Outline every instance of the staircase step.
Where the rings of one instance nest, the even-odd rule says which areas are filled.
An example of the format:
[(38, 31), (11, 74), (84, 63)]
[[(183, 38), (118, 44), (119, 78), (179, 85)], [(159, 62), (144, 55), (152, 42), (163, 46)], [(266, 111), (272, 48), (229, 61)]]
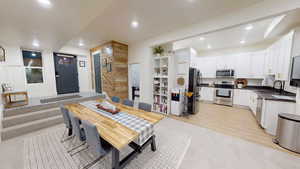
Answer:
[(12, 126), (13, 127), (4, 128), (1, 133), (1, 137), (2, 141), (6, 140), (32, 132), (45, 128), (59, 124), (63, 122), (63, 118), (62, 115), (57, 115), (59, 116), (55, 116), (47, 118), (41, 120), (37, 120), (32, 122), (25, 123), (20, 125)]
[(30, 106), (20, 108), (4, 110), (3, 115), (4, 119), (6, 117), (8, 117), (23, 115), (28, 113), (37, 112), (35, 111), (40, 111), (48, 109), (51, 109), (59, 106), (52, 104), (40, 104), (42, 105)]
[(60, 115), (61, 113), (59, 108), (53, 108), (49, 109), (27, 113), (19, 115), (7, 117), (4, 117), (3, 121), (2, 119), (2, 124), (3, 128), (6, 128), (11, 127), (16, 125), (20, 125), (29, 122), (39, 120), (46, 118), (52, 117), (55, 116)]
[(59, 107), (62, 104), (78, 103), (79, 102), (91, 100), (98, 99), (104, 96), (93, 96), (89, 97), (84, 97), (76, 99), (70, 100), (65, 100), (57, 102), (50, 103), (37, 105), (32, 106), (28, 106), (19, 108), (16, 108), (4, 110), (3, 115), (3, 117), (9, 117), (21, 115), (38, 111), (55, 108)]

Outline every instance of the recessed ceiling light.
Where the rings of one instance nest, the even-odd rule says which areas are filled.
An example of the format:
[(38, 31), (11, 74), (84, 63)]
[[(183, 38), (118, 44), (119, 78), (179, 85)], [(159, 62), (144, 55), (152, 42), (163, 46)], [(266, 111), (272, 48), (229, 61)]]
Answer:
[(188, 2), (193, 3), (197, 0), (187, 0)]
[(83, 42), (79, 42), (79, 44), (78, 45), (82, 47), (83, 45), (84, 47), (84, 43)]
[(204, 37), (200, 37), (199, 40), (204, 41), (206, 39)]
[(132, 21), (131, 24), (131, 25), (133, 28), (137, 28), (139, 25), (140, 24), (136, 21)]
[(36, 41), (33, 41), (32, 45), (35, 47), (39, 47), (40, 46), (38, 41), (34, 40)]
[(244, 44), (247, 43), (243, 40), (239, 42), (242, 44)]
[(245, 30), (252, 30), (253, 28), (253, 26), (251, 25), (249, 25), (245, 27)]
[(207, 48), (210, 49), (212, 48), (211, 45), (208, 45)]
[(39, 3), (44, 7), (51, 7), (52, 5), (51, 1), (49, 0), (38, 0)]

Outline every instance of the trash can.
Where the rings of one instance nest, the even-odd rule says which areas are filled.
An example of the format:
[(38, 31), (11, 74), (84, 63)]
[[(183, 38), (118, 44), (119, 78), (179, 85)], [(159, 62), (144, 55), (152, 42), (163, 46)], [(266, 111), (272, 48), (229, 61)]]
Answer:
[(278, 121), (277, 132), (275, 142), (280, 146), (286, 149), (290, 150), (294, 152), (300, 153), (300, 116), (298, 115), (283, 113), (282, 113), (278, 115)]

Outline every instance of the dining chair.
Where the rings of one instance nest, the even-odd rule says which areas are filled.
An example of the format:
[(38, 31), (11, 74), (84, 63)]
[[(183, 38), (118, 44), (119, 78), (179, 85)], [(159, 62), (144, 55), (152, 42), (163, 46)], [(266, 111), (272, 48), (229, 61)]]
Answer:
[(86, 138), (85, 134), (84, 129), (80, 127), (80, 120), (78, 118), (74, 116), (72, 112), (69, 111), (70, 120), (71, 120), (72, 129), (74, 133), (73, 133), (75, 138), (71, 144), (72, 147), (73, 145), (74, 140), (75, 142), (78, 141), (83, 142), (81, 143), (82, 144), (76, 145), (68, 150), (68, 154), (69, 153), (71, 153), (71, 154), (72, 155), (76, 154), (81, 151), (81, 150), (77, 152), (73, 153), (72, 154), (71, 152), (76, 149), (86, 144)]
[(120, 98), (117, 96), (113, 96), (111, 99), (113, 102), (118, 103), (120, 102)]
[(125, 99), (123, 102), (124, 105), (133, 107), (134, 106), (134, 102), (128, 99)]
[(151, 104), (140, 102), (139, 101), (138, 108), (145, 111), (151, 112), (152, 108)]
[(86, 137), (86, 141), (88, 150), (92, 153), (95, 158), (95, 159), (84, 167), (82, 168), (86, 169), (93, 166), (95, 164), (103, 157), (109, 153), (111, 151), (112, 147), (110, 144), (100, 137), (99, 133), (96, 127), (96, 126), (85, 120), (83, 120), (82, 123), (82, 125), (84, 129)]
[[(68, 109), (67, 109), (62, 105), (60, 105), (60, 110), (62, 114), (65, 126), (66, 127), (63, 134), (61, 139), (61, 143), (62, 143), (71, 139), (74, 136), (70, 136), (72, 135), (72, 128), (71, 121), (69, 115)], [(68, 136), (65, 140), (65, 136), (67, 132), (68, 130)]]

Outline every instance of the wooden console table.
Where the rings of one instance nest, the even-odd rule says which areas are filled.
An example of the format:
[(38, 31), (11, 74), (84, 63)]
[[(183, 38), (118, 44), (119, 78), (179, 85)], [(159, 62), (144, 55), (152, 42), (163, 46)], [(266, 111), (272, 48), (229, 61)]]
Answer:
[[(4, 92), (2, 95), (4, 103), (4, 107), (7, 108), (19, 107), (20, 106), (28, 105), (28, 93), (24, 91), (13, 92), (13, 91), (11, 92)], [(19, 95), (26, 97), (22, 100), (12, 100), (12, 97), (15, 97)]]

